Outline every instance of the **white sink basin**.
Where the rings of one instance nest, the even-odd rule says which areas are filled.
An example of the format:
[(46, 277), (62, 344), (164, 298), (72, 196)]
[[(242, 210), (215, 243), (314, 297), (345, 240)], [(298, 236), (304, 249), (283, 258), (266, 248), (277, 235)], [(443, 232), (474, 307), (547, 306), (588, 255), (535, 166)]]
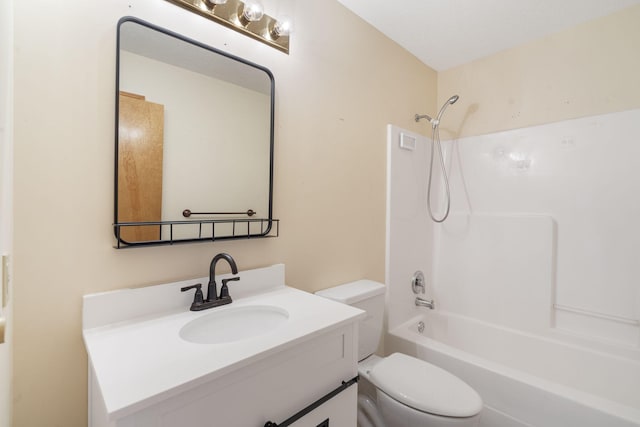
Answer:
[(218, 311), (214, 307), (211, 312), (191, 321), (181, 328), (179, 334), (182, 339), (191, 342), (201, 344), (213, 344), (228, 343), (242, 340), (261, 335), (270, 331), (287, 322), (289, 316), (287, 311), (279, 307), (264, 305), (253, 305), (236, 308), (228, 308)]

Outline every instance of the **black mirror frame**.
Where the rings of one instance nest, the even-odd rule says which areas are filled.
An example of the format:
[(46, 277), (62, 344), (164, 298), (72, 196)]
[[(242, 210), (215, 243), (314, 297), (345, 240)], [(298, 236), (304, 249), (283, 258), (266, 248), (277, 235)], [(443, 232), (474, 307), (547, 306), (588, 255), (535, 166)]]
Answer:
[[(270, 70), (265, 67), (199, 42), (166, 29), (137, 18), (129, 16), (125, 16), (118, 21), (117, 28), (116, 59), (115, 116), (115, 153), (114, 196), (114, 234), (117, 242), (115, 247), (119, 249), (129, 247), (168, 245), (183, 243), (191, 243), (209, 241), (239, 239), (271, 237), (277, 237), (279, 233), (279, 220), (273, 218), (273, 187), (274, 165), (274, 138), (275, 116), (275, 79)], [(270, 140), (268, 218), (254, 219), (190, 220), (127, 223), (118, 223), (118, 158), (119, 136), (119, 98), (120, 76), (120, 29), (123, 23), (132, 22), (175, 38), (257, 69), (266, 73), (270, 80)], [(212, 236), (206, 237), (172, 239), (173, 231), (170, 238), (150, 241), (131, 242), (123, 240), (120, 236), (120, 229), (127, 227), (150, 225), (169, 226), (172, 231), (174, 225), (184, 225), (187, 224), (213, 224)], [(215, 223), (233, 223), (234, 234), (215, 237)], [(261, 233), (250, 234), (249, 223), (259, 223), (261, 228)], [(236, 224), (243, 224), (247, 226), (247, 233), (235, 234)], [(276, 226), (274, 234), (274, 222)]]

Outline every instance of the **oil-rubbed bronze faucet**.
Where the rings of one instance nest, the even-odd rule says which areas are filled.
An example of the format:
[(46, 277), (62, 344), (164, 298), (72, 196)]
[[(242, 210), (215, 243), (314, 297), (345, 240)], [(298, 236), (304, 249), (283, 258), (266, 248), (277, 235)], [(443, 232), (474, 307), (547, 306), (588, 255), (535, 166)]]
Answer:
[[(210, 272), (207, 295), (207, 300), (204, 302), (210, 302), (222, 299), (217, 296), (217, 288), (215, 280), (215, 271), (217, 262), (222, 259), (226, 260), (230, 266), (233, 274), (238, 274), (238, 270), (235, 262), (231, 255), (224, 253), (218, 253), (212, 260), (210, 264)], [(226, 288), (226, 280), (221, 289), (221, 293), (220, 297), (224, 296), (223, 295), (223, 289)], [(231, 299), (228, 295), (228, 290), (226, 290), (226, 294), (229, 299), (227, 303), (231, 303)], [(241, 278), (237, 277), (232, 280), (238, 280)]]
[(222, 259), (226, 260), (230, 266), (233, 274), (238, 274), (237, 266), (232, 256), (226, 253), (218, 253), (212, 260), (210, 266), (210, 274), (207, 289), (207, 298), (203, 300), (203, 295), (201, 289), (201, 284), (181, 288), (182, 292), (195, 288), (196, 292), (190, 310), (193, 311), (199, 311), (231, 303), (232, 300), (229, 294), (227, 283), (230, 281), (238, 281), (241, 277), (234, 277), (222, 280), (222, 284), (219, 297), (217, 294), (217, 285), (215, 279), (215, 271), (217, 262)]

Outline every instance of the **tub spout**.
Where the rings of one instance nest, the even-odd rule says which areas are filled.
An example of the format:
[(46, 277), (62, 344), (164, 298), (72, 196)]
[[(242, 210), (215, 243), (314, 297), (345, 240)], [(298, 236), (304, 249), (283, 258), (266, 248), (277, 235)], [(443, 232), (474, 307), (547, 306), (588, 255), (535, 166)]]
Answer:
[(420, 297), (416, 297), (415, 302), (415, 306), (428, 307), (429, 309), (433, 309), (435, 308), (435, 304), (433, 299), (431, 300), (427, 300)]

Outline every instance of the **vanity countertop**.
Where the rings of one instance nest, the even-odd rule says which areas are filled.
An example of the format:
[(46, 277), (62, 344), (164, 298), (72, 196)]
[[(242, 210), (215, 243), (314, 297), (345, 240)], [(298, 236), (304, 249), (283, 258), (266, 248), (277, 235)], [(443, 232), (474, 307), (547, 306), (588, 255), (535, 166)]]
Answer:
[[(364, 312), (284, 285), (284, 266), (279, 265), (267, 268), (281, 269), (275, 273), (283, 279), (270, 280), (269, 285), (250, 286), (253, 279), (258, 283), (260, 274), (252, 274), (267, 269), (251, 270), (239, 274), (247, 277), (248, 286), (235, 297), (231, 287), (232, 304), (197, 312), (189, 311), (189, 304), (179, 292), (179, 288), (194, 281), (90, 295), (85, 297), (83, 338), (109, 416), (113, 419), (124, 416), (194, 387), (222, 376), (330, 330), (358, 320), (364, 316)], [(253, 305), (268, 305), (283, 308), (289, 313), (288, 321), (272, 331), (253, 338), (222, 344), (197, 344), (183, 340), (179, 335), (180, 330), (187, 322), (212, 312), (244, 307)], [(175, 303), (162, 305), (162, 296), (157, 310), (149, 309), (140, 315), (131, 318), (135, 305), (131, 300), (141, 299), (146, 290), (153, 292), (152, 287), (167, 295), (167, 289), (176, 292), (175, 299), (184, 305), (175, 308)], [(109, 313), (109, 306), (127, 300), (131, 308), (119, 306), (113, 310), (128, 312), (123, 315)], [(193, 292), (188, 292), (188, 298), (192, 298)], [(127, 298), (127, 292), (134, 296)], [(89, 311), (102, 311), (96, 314)]]

